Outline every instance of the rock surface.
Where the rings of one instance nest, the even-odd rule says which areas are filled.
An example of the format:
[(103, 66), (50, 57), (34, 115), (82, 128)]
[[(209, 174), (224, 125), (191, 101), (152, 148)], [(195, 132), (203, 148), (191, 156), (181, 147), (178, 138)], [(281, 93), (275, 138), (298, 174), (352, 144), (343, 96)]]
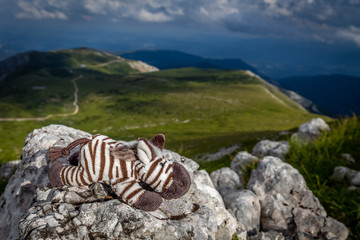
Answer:
[(211, 179), (215, 187), (221, 195), (224, 201), (226, 207), (233, 215), (238, 221), (237, 234), (245, 231), (247, 236), (255, 235), (259, 231), (260, 227), (260, 206), (258, 198), (254, 193), (248, 190), (244, 190), (240, 191), (242, 185), (238, 175), (234, 171), (229, 168), (222, 168), (215, 171), (210, 174)]
[(321, 118), (315, 118), (309, 121), (299, 126), (298, 132), (292, 137), (297, 137), (301, 139), (304, 142), (309, 142), (314, 140), (320, 135), (322, 131), (329, 131), (330, 129), (329, 125)]
[(174, 161), (177, 161), (185, 166), (191, 175), (192, 183), (189, 191), (181, 198), (164, 202), (158, 210), (150, 213), (135, 209), (117, 199), (109, 199), (107, 189), (97, 183), (88, 189), (75, 187), (49, 188), (49, 182), (47, 177), (48, 161), (45, 157), (49, 147), (56, 145), (63, 147), (78, 138), (89, 137), (88, 133), (60, 125), (51, 125), (34, 131), (28, 135), (23, 152), (23, 159), (15, 175), (11, 178), (7, 187), (0, 200), (0, 218), (3, 224), (0, 228), (0, 239), (16, 239), (20, 238), (33, 239), (47, 238), (54, 239), (140, 239), (230, 239), (238, 226), (236, 220), (225, 208), (222, 198), (214, 187), (208, 174), (203, 170), (197, 170), (199, 165), (195, 162), (170, 151), (166, 151), (166, 155)]
[(49, 183), (47, 175), (48, 165), (45, 155), (49, 148), (55, 145), (64, 146), (76, 138), (86, 137), (90, 136), (89, 134), (78, 130), (57, 125), (51, 125), (51, 126), (36, 130), (29, 134), (26, 139), (23, 151), (23, 157), (18, 169), (10, 179), (6, 188), (0, 199), (0, 221), (3, 223), (0, 227), (0, 239), (18, 239), (18, 224), (22, 214), (29, 208), (33, 200), (36, 188), (40, 186), (44, 186)]
[(278, 141), (262, 140), (255, 145), (252, 151), (252, 154), (258, 157), (268, 156), (272, 156), (284, 159), (284, 157), (287, 153), (288, 152), (290, 147), (288, 142), (286, 141)]
[(316, 238), (325, 239), (336, 239), (345, 240), (348, 235), (348, 230), (343, 224), (327, 216), (325, 211), (318, 200), (307, 187), (303, 178), (295, 168), (275, 157), (266, 157), (260, 160), (257, 170), (253, 171), (247, 187), (248, 189), (253, 191), (259, 198), (261, 207), (261, 231), (267, 231), (274, 230), (281, 233), (287, 239), (312, 239)]
[(342, 181), (347, 180), (349, 185), (351, 186), (355, 186), (359, 187), (360, 185), (360, 171), (357, 171), (343, 166), (339, 166), (334, 168), (334, 172), (332, 176), (331, 177), (332, 180), (341, 182)]
[(205, 162), (215, 161), (220, 159), (228, 155), (230, 155), (236, 151), (240, 148), (240, 146), (235, 144), (235, 145), (230, 146), (222, 148), (217, 152), (215, 153), (208, 153), (198, 159), (198, 161)]

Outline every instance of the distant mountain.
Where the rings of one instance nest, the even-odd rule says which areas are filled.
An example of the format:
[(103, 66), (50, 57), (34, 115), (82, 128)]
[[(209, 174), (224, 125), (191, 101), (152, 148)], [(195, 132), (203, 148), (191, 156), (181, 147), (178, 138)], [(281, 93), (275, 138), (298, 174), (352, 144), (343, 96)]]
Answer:
[(190, 54), (185, 53), (180, 51), (170, 50), (141, 50), (137, 51), (119, 54), (124, 58), (136, 60), (140, 60), (156, 67), (162, 70), (165, 69), (169, 69), (189, 67), (202, 68), (207, 68), (227, 70), (249, 70), (254, 73), (262, 77), (265, 76), (256, 69), (240, 59), (219, 59), (205, 58), (198, 56)]
[(303, 76), (279, 79), (277, 81), (281, 87), (292, 90), (310, 100), (324, 109), (332, 116), (345, 115), (351, 115), (354, 113), (360, 116), (360, 78), (351, 76), (341, 75), (319, 75), (315, 76)]
[(21, 75), (39, 70), (44, 70), (55, 73), (53, 75), (60, 75), (64, 76), (69, 75), (69, 69), (74, 69), (79, 68), (98, 71), (109, 74), (125, 74), (137, 72), (147, 72), (158, 71), (158, 69), (143, 62), (137, 61), (129, 60), (104, 52), (88, 48), (77, 48), (75, 49), (69, 49), (45, 52), (31, 51), (18, 54), (0, 62), (0, 81), (5, 79), (10, 74), (16, 70), (16, 74), (20, 76)]

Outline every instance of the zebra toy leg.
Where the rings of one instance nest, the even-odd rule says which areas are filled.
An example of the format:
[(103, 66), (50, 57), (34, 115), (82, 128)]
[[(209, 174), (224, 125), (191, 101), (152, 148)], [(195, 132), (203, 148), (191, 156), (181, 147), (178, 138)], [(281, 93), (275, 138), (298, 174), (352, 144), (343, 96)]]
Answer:
[(48, 175), (49, 181), (50, 179), (50, 184), (54, 187), (61, 187), (65, 185), (62, 183), (60, 174), (62, 169), (64, 166), (61, 164), (57, 162), (55, 162), (49, 170)]
[(134, 179), (128, 179), (121, 182), (116, 183), (112, 185), (114, 192), (124, 201), (129, 205), (142, 210), (147, 211), (155, 211), (160, 206), (162, 202), (162, 197), (158, 193), (150, 191), (144, 190), (140, 184)]

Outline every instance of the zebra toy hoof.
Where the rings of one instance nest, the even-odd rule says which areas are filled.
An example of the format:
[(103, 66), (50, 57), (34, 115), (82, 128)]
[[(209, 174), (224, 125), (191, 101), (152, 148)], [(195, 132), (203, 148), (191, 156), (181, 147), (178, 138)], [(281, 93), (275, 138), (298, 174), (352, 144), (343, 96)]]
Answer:
[(162, 202), (163, 201), (161, 196), (158, 194), (154, 192), (146, 191), (139, 199), (134, 205), (135, 208), (146, 211), (154, 211), (158, 209)]
[(61, 170), (63, 167), (63, 165), (57, 162), (55, 162), (49, 170), (48, 175), (50, 182), (53, 188), (54, 187), (61, 187), (65, 185), (62, 183), (60, 174)]

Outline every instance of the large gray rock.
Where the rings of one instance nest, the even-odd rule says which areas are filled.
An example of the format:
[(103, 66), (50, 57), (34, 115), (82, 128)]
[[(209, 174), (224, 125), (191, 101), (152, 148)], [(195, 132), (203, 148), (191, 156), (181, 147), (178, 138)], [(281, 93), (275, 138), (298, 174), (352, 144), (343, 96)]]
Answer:
[(236, 191), (242, 189), (242, 184), (238, 175), (234, 171), (227, 167), (226, 167), (213, 171), (210, 175), (210, 177), (215, 187), (220, 193), (220, 194), (225, 195), (228, 193)]
[(247, 233), (247, 236), (255, 235), (260, 229), (260, 206), (258, 198), (253, 192), (246, 190), (240, 191), (242, 188), (241, 182), (238, 175), (234, 171), (229, 168), (222, 168), (215, 171), (210, 174), (211, 179), (215, 187), (221, 195), (224, 201), (226, 207), (233, 215), (237, 219), (238, 223), (237, 232), (240, 233), (244, 231)]
[(275, 157), (266, 157), (261, 159), (257, 169), (253, 171), (250, 179), (247, 188), (251, 190), (259, 197), (261, 208), (261, 227), (263, 231), (267, 231), (274, 230), (282, 233), (287, 239), (312, 239), (320, 237), (322, 239), (346, 239), (348, 235), (348, 230), (343, 224), (327, 216), (325, 211), (318, 200), (307, 187), (305, 181), (298, 171), (290, 165)]
[(260, 230), (260, 223), (261, 209), (259, 201), (259, 197), (255, 195), (252, 191), (246, 190), (242, 190), (240, 191), (236, 191), (227, 195), (223, 195), (224, 202), (226, 207), (234, 216), (237, 220), (239, 225), (238, 226), (237, 232), (246, 231), (248, 237), (257, 234)]
[(49, 148), (55, 145), (65, 146), (75, 139), (90, 136), (88, 133), (68, 127), (57, 125), (50, 125), (50, 126), (35, 130), (27, 136), (23, 150), (23, 157), (18, 169), (10, 179), (4, 192), (0, 198), (0, 222), (2, 222), (0, 229), (0, 239), (18, 239), (18, 227), (21, 216), (30, 206), (33, 201), (35, 193), (37, 187), (47, 185), (49, 182), (47, 175), (48, 167), (48, 162), (45, 156)]
[(202, 162), (206, 162), (215, 161), (220, 159), (226, 156), (228, 156), (230, 155), (239, 149), (240, 147), (239, 145), (235, 144), (236, 145), (229, 146), (222, 148), (216, 152), (214, 153), (208, 153), (198, 158), (198, 161)]
[(332, 176), (331, 177), (332, 180), (337, 181), (342, 181), (347, 180), (349, 185), (352, 186), (360, 186), (360, 171), (357, 171), (343, 166), (339, 166), (334, 168), (334, 172)]
[(253, 149), (252, 154), (258, 157), (268, 156), (272, 156), (284, 159), (284, 157), (288, 152), (290, 147), (288, 142), (286, 141), (276, 141), (266, 140), (262, 140), (255, 145)]
[(34, 131), (28, 135), (23, 153), (23, 160), (14, 176), (9, 180), (9, 185), (2, 196), (0, 202), (1, 206), (0, 213), (2, 224), (0, 228), (0, 239), (16, 239), (20, 238), (33, 239), (94, 239), (230, 239), (237, 228), (237, 221), (226, 209), (220, 195), (214, 187), (208, 174), (202, 170), (197, 170), (199, 164), (170, 151), (165, 151), (169, 158), (184, 165), (191, 175), (192, 183), (188, 193), (181, 198), (164, 202), (158, 210), (153, 212), (145, 212), (131, 207), (117, 199), (110, 199), (106, 190), (102, 185), (96, 184), (88, 189), (75, 187), (49, 188), (49, 183), (47, 175), (48, 167), (48, 161), (45, 156), (49, 147), (56, 145), (64, 147), (77, 138), (90, 136), (84, 132), (60, 125), (51, 125)]
[(230, 168), (237, 173), (242, 181), (244, 181), (244, 176), (247, 165), (248, 166), (256, 162), (258, 162), (258, 158), (252, 155), (246, 151), (242, 151), (238, 153), (237, 153), (232, 161), (230, 165)]
[(324, 131), (330, 131), (330, 128), (328, 124), (321, 118), (315, 118), (301, 125), (300, 126), (296, 135), (294, 135), (295, 138), (299, 138), (304, 142), (310, 142), (314, 140)]

